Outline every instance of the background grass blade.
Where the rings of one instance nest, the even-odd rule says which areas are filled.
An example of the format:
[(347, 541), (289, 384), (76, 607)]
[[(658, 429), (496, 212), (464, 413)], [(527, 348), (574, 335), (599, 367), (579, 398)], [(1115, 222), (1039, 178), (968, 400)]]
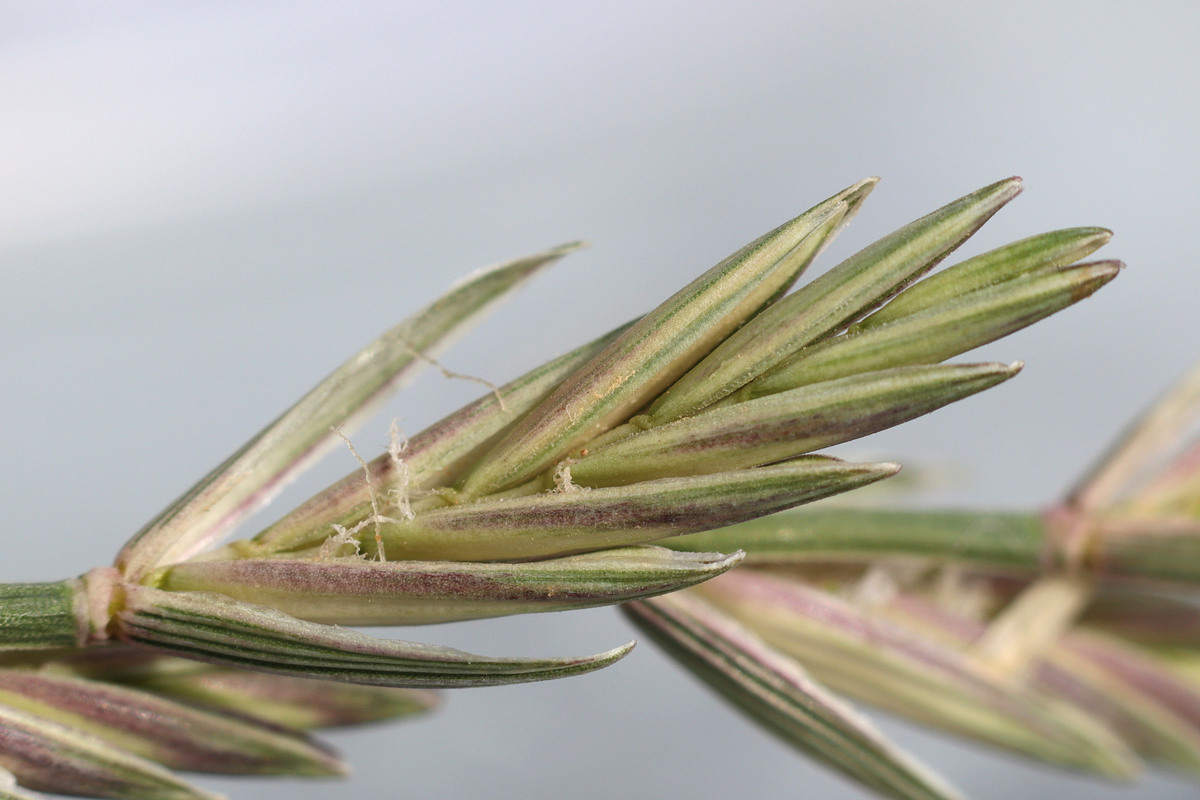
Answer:
[(628, 604), (623, 608), (636, 624), (701, 679), (727, 698), (739, 709), (792, 746), (884, 796), (906, 800), (951, 800), (961, 795), (885, 739), (866, 718), (811, 678), (802, 668), (708, 604), (686, 593)]

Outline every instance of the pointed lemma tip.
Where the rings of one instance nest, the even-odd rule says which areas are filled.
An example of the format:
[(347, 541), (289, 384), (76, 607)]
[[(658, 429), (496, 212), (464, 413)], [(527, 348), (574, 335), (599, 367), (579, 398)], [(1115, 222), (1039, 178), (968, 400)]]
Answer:
[(624, 657), (636, 647), (636, 640), (631, 640), (623, 645), (613, 649), (603, 654), (611, 663)]
[(975, 202), (983, 202), (989, 206), (993, 204), (1001, 207), (1023, 191), (1023, 179), (1018, 176), (1011, 176), (988, 185), (961, 199), (974, 198)]
[(1023, 179), (1018, 176), (1012, 176), (984, 187), (968, 197), (975, 197), (977, 201), (981, 200), (990, 205), (994, 203), (998, 206), (1002, 206), (1020, 194), (1023, 189)]
[(554, 257), (561, 257), (574, 252), (591, 247), (591, 242), (584, 240), (575, 240), (550, 249), (547, 252)]
[(525, 274), (532, 275), (549, 267), (567, 255), (591, 246), (589, 242), (582, 240), (575, 240), (545, 250), (520, 260), (526, 263)]
[(448, 291), (453, 292), (461, 289), (475, 282), (494, 277), (501, 276), (515, 285), (536, 275), (566, 255), (587, 246), (585, 241), (573, 241), (559, 246), (521, 257), (478, 268), (461, 277), (452, 284)]
[(728, 571), (740, 564), (745, 558), (747, 553), (743, 550), (739, 549), (727, 554), (718, 553), (696, 554), (704, 559), (705, 571), (713, 577)]
[(1095, 266), (1098, 272), (1093, 291), (1105, 285), (1116, 278), (1126, 267), (1125, 263), (1119, 260), (1108, 260), (1110, 261), (1097, 262)]
[(1083, 276), (1081, 286), (1085, 291), (1079, 299), (1089, 295), (1100, 287), (1112, 280), (1126, 268), (1126, 264), (1120, 260), (1112, 259), (1098, 261), (1086, 262), (1072, 265), (1065, 269), (1080, 269)]
[(845, 201), (852, 206), (856, 206), (862, 203), (865, 199), (873, 190), (880, 180), (879, 176), (868, 176), (850, 187), (843, 193)]
[(522, 277), (530, 277), (539, 273), (557, 262), (565, 256), (589, 246), (588, 242), (581, 240), (566, 243), (543, 251), (514, 262), (508, 262), (514, 266), (523, 264), (523, 268), (519, 270)]

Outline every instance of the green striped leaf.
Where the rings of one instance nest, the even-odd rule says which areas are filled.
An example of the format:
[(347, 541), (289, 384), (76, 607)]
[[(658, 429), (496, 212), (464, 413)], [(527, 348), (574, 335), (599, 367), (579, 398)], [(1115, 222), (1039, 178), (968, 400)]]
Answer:
[(826, 382), (706, 412), (638, 433), (598, 448), (570, 462), (572, 481), (587, 487), (621, 485), (663, 477), (691, 475), (748, 468), (792, 458), (817, 449), (848, 441), (897, 425), (1007, 380), (1019, 371), (1019, 365), (984, 364), (886, 369)]
[(860, 321), (854, 328), (871, 327), (948, 303), (970, 292), (990, 287), (1029, 273), (1054, 270), (1077, 262), (1106, 244), (1111, 238), (1112, 232), (1103, 228), (1085, 227), (1054, 231), (1020, 240), (972, 258), (933, 274), (908, 288), (882, 308)]
[(376, 638), (351, 630), (303, 621), (267, 607), (250, 604), (214, 593), (170, 592), (132, 585), (117, 620), (121, 639), (171, 654), (222, 665), (304, 678), (314, 678), (366, 685), (431, 688), (501, 685), (551, 679), (589, 672), (614, 663), (630, 651), (632, 643), (595, 656), (576, 658), (489, 658), (434, 645)]
[(867, 371), (906, 365), (936, 363), (1013, 333), (1087, 297), (1116, 276), (1121, 268), (1120, 262), (1099, 262), (1017, 277), (994, 287), (975, 291), (956, 300), (873, 327), (826, 340), (798, 351), (771, 371), (746, 386), (738, 395), (738, 399), (761, 396), (812, 383), (831, 380)]

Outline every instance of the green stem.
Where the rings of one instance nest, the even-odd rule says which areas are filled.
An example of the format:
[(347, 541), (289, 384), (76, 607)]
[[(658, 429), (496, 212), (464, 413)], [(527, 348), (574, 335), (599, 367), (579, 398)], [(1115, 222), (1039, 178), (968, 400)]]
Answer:
[(76, 612), (77, 580), (58, 582), (0, 584), (0, 650), (30, 650), (77, 646), (81, 637), (81, 625)]
[(973, 565), (990, 573), (1030, 576), (1050, 570), (1077, 571), (1105, 581), (1136, 581), (1193, 585), (1200, 583), (1200, 525), (1130, 519), (1069, 522), (1069, 511), (1033, 512), (983, 512), (927, 510), (798, 509), (711, 531), (677, 537), (655, 543), (677, 550), (732, 552), (740, 548), (747, 552), (746, 564), (810, 563), (820, 561), (865, 561), (889, 557), (911, 557)]
[(1153, 579), (1157, 581), (1195, 585), (1200, 582), (1200, 525), (1191, 520), (1171, 519), (1127, 519), (1100, 520), (1095, 526), (1085, 555), (1090, 572), (1103, 579), (1132, 577)]
[(777, 563), (831, 560), (868, 560), (890, 556), (906, 556), (975, 563), (992, 570), (1025, 574), (1041, 570), (1047, 562), (1047, 530), (1040, 514), (1021, 512), (911, 511), (842, 509), (789, 511), (712, 531), (678, 537), (658, 543), (675, 549), (729, 552), (740, 548), (747, 552), (746, 563)]

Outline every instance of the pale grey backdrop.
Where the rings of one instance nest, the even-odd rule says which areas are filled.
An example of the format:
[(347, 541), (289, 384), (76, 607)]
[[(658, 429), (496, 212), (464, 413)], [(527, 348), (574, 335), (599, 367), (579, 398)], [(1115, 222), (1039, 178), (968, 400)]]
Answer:
[[(451, 368), (499, 381), (645, 309), (739, 245), (860, 177), (877, 173), (885, 179), (824, 264), (956, 196), (1013, 173), (1025, 176), (1028, 191), (985, 228), (968, 252), (1055, 227), (1098, 223), (1118, 232), (1107, 251), (1130, 265), (1115, 284), (1081, 306), (989, 349), (985, 357), (1029, 361), (1018, 380), (872, 442), (875, 452), (956, 475), (936, 501), (1016, 506), (1048, 502), (1067, 484), (1126, 419), (1200, 354), (1195, 306), (1200, 7), (1192, 2), (609, 2), (603, 3), (0, 3), (0, 449), (4, 453), (5, 545), (0, 580), (56, 579), (108, 561), (126, 536), (349, 353), (472, 268), (583, 236), (595, 242), (523, 293), (445, 358)], [(433, 720), (332, 737), (359, 772), (344, 783), (201, 781), (237, 797), (862, 797), (858, 790), (756, 732), (646, 644), (609, 671), (560, 683), (456, 693)], [(1155, 773), (1134, 790), (1065, 775), (884, 722), (886, 727), (974, 796), (1195, 797), (1195, 787)], [(614, 610), (416, 631), (418, 636), (496, 654), (563, 654), (607, 649), (635, 635)], [(411, 432), (472, 396), (478, 387), (429, 375), (355, 438), (363, 451), (381, 447), (390, 416)], [(341, 454), (279, 501), (285, 508), (355, 466)]]

